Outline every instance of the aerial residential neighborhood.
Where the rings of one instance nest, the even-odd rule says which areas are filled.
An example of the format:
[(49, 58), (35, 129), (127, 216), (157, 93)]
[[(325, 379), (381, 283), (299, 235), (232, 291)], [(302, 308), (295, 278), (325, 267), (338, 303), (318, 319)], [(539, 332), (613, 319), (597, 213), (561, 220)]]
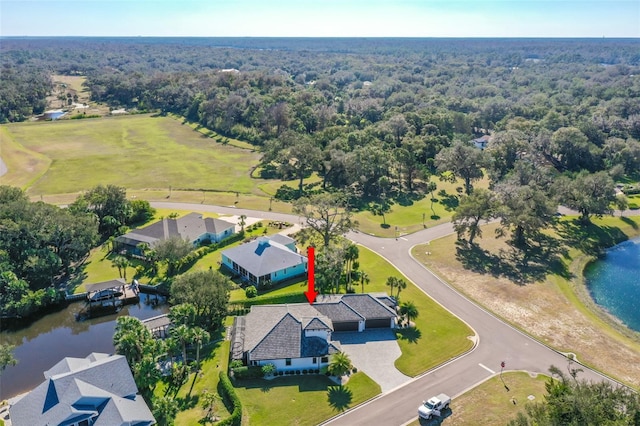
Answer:
[(239, 426), (632, 425), (640, 419), (640, 77), (640, 15), (637, 2), (622, 0), (578, 0), (563, 2), (465, 0), (454, 2), (378, 1), (298, 2), (112, 1), (59, 2), (6, 0), (1, 3), (0, 46), (0, 426)]

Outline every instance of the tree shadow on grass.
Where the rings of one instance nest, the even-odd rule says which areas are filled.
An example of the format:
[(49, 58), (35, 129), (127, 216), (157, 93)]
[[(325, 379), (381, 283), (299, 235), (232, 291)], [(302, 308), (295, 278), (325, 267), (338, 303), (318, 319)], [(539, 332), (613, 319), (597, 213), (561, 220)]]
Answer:
[(261, 379), (238, 379), (234, 381), (234, 386), (250, 389), (258, 388), (265, 392), (269, 392), (271, 389), (279, 387), (296, 386), (300, 392), (311, 391), (320, 391), (327, 390), (332, 383), (329, 378), (323, 375), (294, 375), (292, 376), (279, 376), (271, 380)]
[(571, 274), (566, 265), (560, 258), (567, 253), (566, 248), (555, 238), (545, 235), (539, 235), (536, 242), (523, 248), (517, 248), (513, 247), (509, 250), (501, 250), (496, 254), (482, 248), (475, 244), (469, 244), (465, 241), (456, 241), (456, 257), (465, 269), (482, 274), (488, 274), (497, 278), (504, 277), (520, 285), (526, 284), (543, 280), (550, 273), (557, 274), (565, 278), (571, 278)]
[(629, 218), (627, 217), (620, 217), (621, 221), (632, 227), (632, 229), (637, 230), (638, 230), (639, 227), (637, 223)]
[(629, 238), (619, 228), (610, 226), (599, 226), (592, 223), (584, 224), (576, 219), (561, 221), (556, 225), (556, 231), (566, 242), (570, 246), (575, 247), (590, 255), (596, 256), (602, 253), (604, 248), (613, 246)]
[(459, 197), (455, 195), (446, 194), (446, 193), (442, 194), (441, 192), (437, 194), (442, 197), (439, 201), (445, 208), (445, 210), (449, 211), (453, 211), (454, 210), (458, 207), (459, 201)]
[(422, 336), (421, 331), (416, 327), (408, 327), (410, 328), (396, 329), (396, 335), (398, 339), (407, 341), (410, 343), (417, 343)]
[(335, 410), (341, 412), (345, 411), (351, 403), (353, 398), (353, 394), (351, 390), (346, 387), (342, 386), (330, 386), (327, 392), (328, 397), (328, 401), (331, 407)]

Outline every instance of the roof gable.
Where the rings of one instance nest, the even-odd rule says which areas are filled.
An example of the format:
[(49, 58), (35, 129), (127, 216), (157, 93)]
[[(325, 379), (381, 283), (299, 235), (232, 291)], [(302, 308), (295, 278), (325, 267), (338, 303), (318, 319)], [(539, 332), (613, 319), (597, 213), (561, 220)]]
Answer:
[(286, 358), (300, 358), (302, 351), (302, 332), (301, 323), (297, 320), (288, 312), (268, 334), (250, 351), (252, 360), (277, 359)]

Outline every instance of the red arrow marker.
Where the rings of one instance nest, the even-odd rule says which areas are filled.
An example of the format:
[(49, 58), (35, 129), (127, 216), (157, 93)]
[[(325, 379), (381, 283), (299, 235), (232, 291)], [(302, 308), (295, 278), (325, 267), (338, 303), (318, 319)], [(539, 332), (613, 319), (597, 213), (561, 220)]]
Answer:
[(314, 247), (308, 247), (308, 291), (304, 292), (305, 295), (310, 304), (313, 304), (318, 293), (315, 290), (314, 260)]

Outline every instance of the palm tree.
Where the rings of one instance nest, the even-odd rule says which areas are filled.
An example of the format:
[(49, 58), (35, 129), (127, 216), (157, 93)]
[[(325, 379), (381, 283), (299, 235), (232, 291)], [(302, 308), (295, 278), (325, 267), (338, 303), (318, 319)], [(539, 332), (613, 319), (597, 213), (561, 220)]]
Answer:
[(360, 281), (362, 288), (362, 293), (364, 293), (364, 290), (365, 284), (369, 284), (370, 282), (370, 278), (366, 272), (365, 271), (361, 271), (360, 274)]
[(205, 421), (212, 422), (216, 420), (215, 414), (217, 410), (217, 403), (223, 400), (218, 394), (214, 392), (209, 392), (206, 388), (200, 396), (201, 403), (201, 407), (207, 410), (205, 417)]
[(128, 259), (123, 256), (119, 255), (118, 255), (113, 258), (112, 262), (112, 266), (116, 267), (118, 270), (120, 278), (124, 278), (125, 282), (127, 278), (126, 275), (126, 270), (129, 265)]
[(359, 255), (359, 251), (358, 247), (354, 244), (349, 244), (346, 248), (344, 254), (345, 263), (346, 267), (347, 285), (347, 289), (351, 289), (351, 279), (353, 263), (358, 259)]
[(400, 315), (404, 317), (409, 325), (414, 320), (418, 317), (418, 310), (414, 303), (410, 301), (401, 304), (400, 309)]
[(239, 216), (239, 224), (241, 227), (241, 233), (244, 233), (244, 227), (246, 223), (247, 216), (243, 214)]
[(393, 297), (394, 291), (394, 289), (398, 284), (399, 279), (397, 277), (389, 276), (386, 281), (386, 285), (390, 287), (390, 296)]
[(397, 292), (396, 296), (396, 300), (399, 300), (399, 295), (401, 291), (407, 287), (407, 282), (402, 279), (398, 279), (397, 283), (396, 284)]
[(187, 344), (191, 342), (193, 334), (193, 329), (186, 325), (182, 324), (178, 326), (171, 329), (171, 335), (177, 340), (181, 343), (183, 360), (182, 361), (186, 366), (187, 360), (186, 348)]
[(196, 344), (196, 371), (200, 371), (200, 350), (203, 344), (205, 344), (210, 340), (210, 335), (207, 331), (200, 327), (195, 327), (192, 331), (192, 337)]
[(334, 354), (328, 367), (328, 372), (332, 375), (338, 377), (342, 376), (352, 369), (353, 366), (349, 357), (345, 352), (339, 352)]

